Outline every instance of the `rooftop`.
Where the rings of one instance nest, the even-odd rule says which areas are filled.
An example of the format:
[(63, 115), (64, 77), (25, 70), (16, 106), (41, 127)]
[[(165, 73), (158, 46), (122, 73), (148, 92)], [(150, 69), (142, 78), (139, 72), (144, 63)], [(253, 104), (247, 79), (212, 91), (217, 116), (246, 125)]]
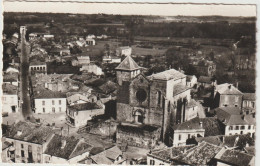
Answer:
[(30, 66), (35, 65), (46, 65), (46, 62), (34, 61), (35, 62), (30, 62)]
[(212, 77), (204, 76), (200, 76), (198, 80), (198, 82), (211, 84), (213, 82), (213, 78)]
[(186, 77), (185, 74), (182, 73), (174, 69), (169, 69), (171, 70), (167, 70), (159, 73), (153, 74), (150, 76), (149, 75), (149, 79), (164, 80), (170, 80), (172, 79), (176, 80), (181, 78), (185, 78)]
[[(68, 137), (57, 135), (55, 135), (50, 142), (47, 147), (47, 148), (44, 153), (47, 154), (61, 158), (67, 159), (67, 160), (79, 155), (83, 154), (83, 153), (91, 150), (92, 146), (84, 142), (80, 142), (80, 140), (72, 136)], [(62, 147), (62, 141), (66, 141), (66, 144), (63, 149)]]
[(34, 89), (34, 98), (37, 99), (41, 99), (56, 98), (66, 98), (66, 94), (61, 92), (53, 91), (47, 89), (41, 88), (38, 88)]
[(148, 131), (148, 133), (152, 133), (158, 130), (160, 128), (156, 126), (146, 125), (138, 125), (126, 123), (127, 124), (123, 123), (120, 125), (118, 125), (118, 129), (121, 131), (131, 133), (137, 133), (143, 135), (145, 135)]
[(4, 83), (2, 84), (3, 94), (6, 94), (13, 95), (17, 94), (18, 87), (14, 85), (6, 83)]
[(200, 126), (200, 124), (201, 120), (197, 117), (195, 118), (190, 120), (179, 124), (174, 126), (173, 129), (174, 130), (197, 130), (202, 129), (204, 128)]
[(232, 164), (230, 165), (243, 166), (250, 165), (251, 160), (255, 157), (249, 154), (244, 153), (240, 151), (227, 149), (223, 149), (214, 157), (219, 161), (221, 161), (225, 163)]
[(244, 93), (240, 92), (236, 87), (235, 88), (232, 84), (226, 83), (218, 85), (217, 84), (215, 91), (217, 91), (219, 94), (224, 95), (241, 95)]
[(175, 158), (173, 159), (181, 163), (191, 165), (207, 165), (215, 156), (222, 148), (218, 146), (204, 142), (200, 144), (199, 145), (192, 148), (186, 151), (186, 153), (182, 154)]
[(18, 80), (18, 73), (5, 73), (3, 76), (3, 82), (17, 82)]
[(77, 104), (70, 106), (68, 106), (69, 111), (70, 110), (77, 111), (83, 111), (96, 109), (100, 109), (104, 108), (100, 105), (96, 103), (88, 102), (87, 103)]
[(184, 85), (181, 83), (174, 85), (173, 96), (177, 95), (190, 89), (192, 88), (190, 87), (189, 87), (185, 85)]
[(194, 75), (187, 75), (186, 80), (187, 82), (190, 81), (194, 78), (196, 78), (196, 76)]
[(17, 140), (21, 140), (27, 142), (39, 144), (43, 144), (52, 134), (53, 133), (53, 129), (51, 127), (43, 126), (38, 126), (35, 124), (28, 122), (24, 122), (20, 121), (19, 123), (13, 124), (9, 131), (6, 132), (6, 136), (7, 138), (11, 138)]
[(255, 101), (256, 100), (256, 96), (255, 93), (244, 93), (243, 96), (243, 100)]
[(131, 71), (136, 70), (141, 68), (142, 67), (138, 66), (138, 64), (133, 60), (131, 56), (128, 56), (114, 69), (118, 70), (122, 70)]

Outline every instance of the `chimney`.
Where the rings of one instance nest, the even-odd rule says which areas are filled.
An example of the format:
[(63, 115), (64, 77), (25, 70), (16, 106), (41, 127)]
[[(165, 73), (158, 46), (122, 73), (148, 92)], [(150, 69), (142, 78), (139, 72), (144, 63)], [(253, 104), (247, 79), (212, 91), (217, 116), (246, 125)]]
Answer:
[(203, 126), (203, 122), (199, 122), (201, 129)]
[(223, 136), (221, 136), (220, 139), (222, 143), (225, 143), (225, 137)]
[(20, 130), (17, 131), (17, 136), (21, 136), (22, 135), (22, 131)]
[(66, 145), (66, 140), (62, 139), (64, 140), (61, 140), (61, 149), (64, 149)]
[(231, 89), (231, 85), (229, 85), (228, 88)]
[(238, 87), (239, 83), (237, 81), (236, 83), (236, 87), (238, 90)]

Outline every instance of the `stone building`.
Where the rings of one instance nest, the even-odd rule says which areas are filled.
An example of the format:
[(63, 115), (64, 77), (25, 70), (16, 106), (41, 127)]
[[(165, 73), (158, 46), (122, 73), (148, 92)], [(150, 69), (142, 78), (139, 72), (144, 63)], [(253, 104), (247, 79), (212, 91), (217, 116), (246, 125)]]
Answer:
[(243, 97), (242, 101), (243, 99), (242, 106), (242, 111), (246, 114), (250, 114), (255, 113), (256, 109), (255, 103), (256, 99), (255, 93), (244, 93)]
[(189, 119), (189, 114), (192, 114), (198, 110), (188, 109), (193, 112), (187, 111), (186, 107), (190, 105), (191, 98), (190, 93), (190, 87), (186, 86), (186, 75), (174, 69), (172, 69), (146, 77), (141, 72), (141, 67), (130, 57), (132, 56), (127, 56), (116, 69), (117, 74), (117, 78), (119, 86), (117, 98), (117, 120), (120, 122), (125, 122), (132, 124), (156, 126), (161, 129), (161, 139), (163, 140), (167, 139), (166, 133), (168, 133), (170, 123), (172, 125), (181, 123)]
[(47, 64), (44, 62), (31, 62), (29, 66), (29, 72), (34, 73), (42, 73), (47, 74)]
[(231, 84), (227, 83), (223, 83), (225, 84), (222, 84), (215, 86), (213, 98), (213, 105), (212, 105), (214, 108), (219, 107), (237, 107), (241, 108), (242, 104), (242, 99), (243, 93), (239, 91), (236, 87)]

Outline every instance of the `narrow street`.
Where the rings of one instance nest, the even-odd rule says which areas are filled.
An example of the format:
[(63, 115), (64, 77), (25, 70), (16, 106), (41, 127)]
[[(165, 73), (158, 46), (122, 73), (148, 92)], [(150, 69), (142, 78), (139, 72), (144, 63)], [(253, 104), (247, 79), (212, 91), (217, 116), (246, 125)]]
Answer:
[(25, 34), (26, 33), (23, 29), (21, 36), (21, 57), (20, 62), (21, 60), (20, 69), (20, 75), (21, 87), (22, 110), (22, 114), (25, 119), (30, 116), (32, 115), (31, 104), (30, 100), (29, 87), (29, 61), (28, 56), (30, 52), (30, 48), (27, 42), (26, 43)]

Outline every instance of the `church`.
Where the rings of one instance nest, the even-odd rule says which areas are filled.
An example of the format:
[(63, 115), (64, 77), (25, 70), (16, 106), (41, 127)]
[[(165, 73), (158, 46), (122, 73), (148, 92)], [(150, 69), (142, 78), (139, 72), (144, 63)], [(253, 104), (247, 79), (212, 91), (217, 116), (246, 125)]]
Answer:
[(170, 69), (162, 72), (146, 76), (142, 72), (142, 68), (128, 55), (116, 68), (117, 79), (119, 86), (117, 97), (117, 121), (121, 124), (118, 126), (117, 137), (117, 142), (126, 142), (131, 145), (143, 147), (153, 147), (158, 140), (168, 143), (172, 142), (171, 138), (172, 128), (174, 125), (182, 123), (198, 116), (198, 107), (195, 100), (191, 99), (190, 91), (191, 91), (190, 87), (186, 85), (186, 75), (181, 72), (174, 69)]

